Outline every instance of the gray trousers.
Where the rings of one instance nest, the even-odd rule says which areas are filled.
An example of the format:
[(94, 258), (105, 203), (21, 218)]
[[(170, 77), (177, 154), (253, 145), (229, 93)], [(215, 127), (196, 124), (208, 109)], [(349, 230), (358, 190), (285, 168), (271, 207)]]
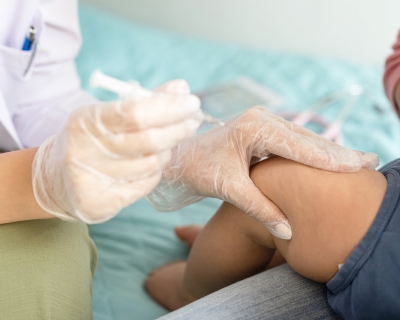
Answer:
[(286, 264), (285, 264), (234, 284), (199, 300), (187, 306), (165, 316), (159, 319), (166, 320), (178, 320), (197, 319), (201, 320), (224, 319), (244, 319), (248, 320), (271, 319), (340, 319), (332, 310), (327, 302), (326, 295), (326, 286), (307, 279), (297, 274)]

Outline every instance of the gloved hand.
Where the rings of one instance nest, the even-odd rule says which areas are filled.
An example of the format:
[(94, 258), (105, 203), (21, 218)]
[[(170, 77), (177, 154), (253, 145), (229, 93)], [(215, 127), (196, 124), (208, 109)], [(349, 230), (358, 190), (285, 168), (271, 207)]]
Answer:
[(173, 211), (198, 201), (205, 197), (214, 197), (229, 202), (248, 213), (266, 226), (273, 235), (285, 239), (291, 239), (291, 228), (286, 218), (277, 206), (266, 198), (255, 186), (249, 177), (249, 166), (261, 159), (273, 154), (314, 167), (331, 171), (346, 172), (358, 171), (361, 167), (374, 168), (378, 165), (377, 154), (366, 154), (341, 147), (309, 130), (285, 120), (269, 112), (262, 107), (254, 107), (236, 118), (226, 123), (225, 127), (215, 128), (201, 135), (189, 138), (173, 149), (171, 161), (163, 172), (163, 177), (159, 185), (147, 196), (147, 200), (159, 211)]
[[(33, 189), (37, 201), (44, 210), (64, 220), (79, 220), (89, 223), (98, 223), (108, 220), (118, 213), (122, 208), (147, 195), (159, 182), (162, 170), (170, 160), (172, 148), (184, 139), (194, 134), (200, 124), (196, 118), (201, 104), (197, 97), (190, 95), (186, 82), (178, 81), (167, 84), (150, 98), (138, 98), (122, 102), (101, 103), (79, 109), (71, 114), (65, 126), (60, 133), (47, 139), (38, 150), (33, 163)], [(169, 94), (161, 91), (172, 86), (179, 87), (182, 94)]]

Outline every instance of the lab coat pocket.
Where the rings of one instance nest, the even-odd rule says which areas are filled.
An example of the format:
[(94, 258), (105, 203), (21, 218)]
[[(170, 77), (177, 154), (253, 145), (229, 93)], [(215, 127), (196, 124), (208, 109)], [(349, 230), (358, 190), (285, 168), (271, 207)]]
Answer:
[(34, 57), (32, 56), (35, 52), (34, 50), (26, 51), (20, 50), (6, 46), (0, 44), (0, 89), (8, 108), (11, 113), (20, 97), (23, 93), (25, 85), (31, 76)]
[(42, 31), (44, 28), (44, 23), (41, 11), (38, 8), (38, 1), (34, 0), (30, 1), (29, 6), (32, 10), (32, 15), (30, 25), (36, 29), (34, 40), (29, 51), (22, 50), (23, 45), (21, 42), (21, 48), (0, 44), (0, 89), (3, 93), (10, 89), (14, 89), (13, 85), (28, 81), (32, 72), (36, 56), (38, 42), (40, 39)]
[(29, 69), (29, 64), (33, 65), (33, 61), (31, 61), (35, 52), (35, 50), (26, 51), (13, 48), (4, 45), (0, 45), (0, 74), (3, 78), (10, 79), (10, 78), (21, 81), (26, 81), (30, 74)]
[(23, 93), (23, 85), (29, 76), (24, 74), (31, 55), (31, 51), (24, 51), (1, 45), (0, 46), (0, 148), (6, 150), (14, 150), (22, 147), (19, 140), (12, 121), (11, 118), (12, 113), (18, 99)]

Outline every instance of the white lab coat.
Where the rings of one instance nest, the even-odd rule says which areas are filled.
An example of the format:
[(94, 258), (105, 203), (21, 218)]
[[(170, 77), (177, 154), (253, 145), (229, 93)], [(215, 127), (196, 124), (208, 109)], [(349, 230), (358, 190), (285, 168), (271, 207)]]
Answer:
[[(58, 132), (63, 126), (70, 112), (77, 108), (95, 102), (94, 98), (81, 90), (74, 60), (78, 53), (81, 45), (81, 39), (77, 11), (77, 0), (0, 0), (0, 148), (10, 150), (25, 147), (39, 146), (46, 138)], [(32, 52), (21, 50), (30, 25), (35, 26), (38, 31), (37, 36), (38, 44), (31, 68), (27, 69)]]

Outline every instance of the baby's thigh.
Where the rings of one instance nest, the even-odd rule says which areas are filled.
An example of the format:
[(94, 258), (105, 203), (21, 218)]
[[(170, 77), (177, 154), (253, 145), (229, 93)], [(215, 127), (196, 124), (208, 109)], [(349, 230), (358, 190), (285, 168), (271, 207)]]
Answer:
[(277, 247), (294, 270), (306, 277), (319, 282), (327, 282), (338, 272), (338, 265), (344, 262), (366, 233), (373, 221), (378, 211), (386, 189), (386, 180), (380, 172), (365, 170), (356, 173), (346, 174), (328, 172), (312, 168), (280, 158), (265, 161), (257, 176), (265, 177), (269, 175), (271, 179), (264, 179), (269, 183), (274, 183), (274, 186), (258, 186), (262, 190), (268, 187), (265, 193), (285, 214), (289, 220), (292, 227), (293, 235), (290, 241), (273, 238)]

